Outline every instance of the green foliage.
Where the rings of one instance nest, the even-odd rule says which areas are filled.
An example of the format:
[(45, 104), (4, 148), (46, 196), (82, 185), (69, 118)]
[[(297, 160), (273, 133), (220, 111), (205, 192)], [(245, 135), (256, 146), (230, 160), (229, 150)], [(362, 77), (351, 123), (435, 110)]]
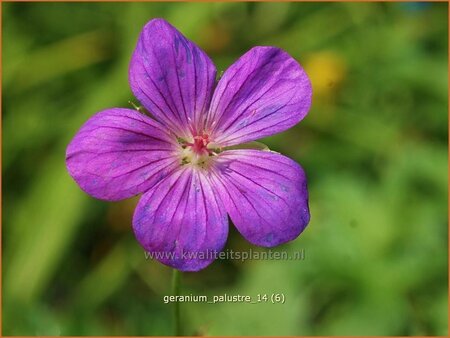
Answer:
[[(271, 148), (299, 161), (308, 173), (312, 219), (306, 231), (296, 240), (276, 250), (306, 250), (304, 261), (218, 261), (202, 272), (183, 274), (183, 293), (201, 295), (239, 294), (248, 295), (284, 293), (285, 304), (208, 303), (182, 303), (183, 320), (190, 334), (231, 335), (447, 335), (447, 236), (447, 131), (448, 125), (447, 4), (433, 3), (423, 6), (401, 3), (3, 3), (3, 333), (9, 335), (171, 335), (171, 304), (164, 304), (161, 297), (170, 294), (170, 268), (147, 260), (131, 232), (131, 218), (137, 199), (116, 203), (99, 202), (85, 195), (67, 174), (64, 161), (65, 147), (81, 124), (97, 111), (114, 106), (127, 107), (133, 98), (127, 83), (128, 63), (142, 25), (152, 17), (164, 17), (210, 54), (220, 70), (225, 70), (235, 59), (253, 45), (281, 46), (305, 66), (314, 87), (313, 108), (304, 122), (284, 133), (263, 140)], [(260, 250), (247, 243), (233, 229), (226, 247), (238, 250)]]

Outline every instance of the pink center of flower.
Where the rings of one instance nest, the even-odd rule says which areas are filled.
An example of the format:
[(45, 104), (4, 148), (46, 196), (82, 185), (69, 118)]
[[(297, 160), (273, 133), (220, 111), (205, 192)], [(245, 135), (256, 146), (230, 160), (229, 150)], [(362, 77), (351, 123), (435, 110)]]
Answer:
[(191, 163), (203, 167), (207, 164), (209, 158), (213, 153), (212, 149), (208, 149), (208, 146), (211, 142), (209, 135), (204, 133), (193, 137), (193, 142), (189, 142), (185, 141), (181, 143), (183, 150), (181, 154), (182, 160), (182, 164)]
[(204, 155), (208, 155), (212, 152), (206, 148), (210, 141), (209, 136), (210, 135), (203, 133), (205, 134), (199, 135), (194, 137), (194, 143), (188, 143), (187, 145), (192, 148), (192, 151), (196, 154), (200, 156)]

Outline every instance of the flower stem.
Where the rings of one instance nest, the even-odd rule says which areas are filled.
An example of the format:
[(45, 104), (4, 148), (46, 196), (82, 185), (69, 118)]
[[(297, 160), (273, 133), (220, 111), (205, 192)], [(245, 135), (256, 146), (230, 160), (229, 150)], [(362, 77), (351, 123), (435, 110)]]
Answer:
[[(177, 300), (174, 303), (173, 315), (174, 335), (177, 336), (182, 336), (182, 331), (180, 313), (180, 304)], [(178, 270), (174, 269), (173, 268), (172, 281), (172, 294), (175, 296), (179, 296), (180, 292), (181, 278), (181, 274)]]

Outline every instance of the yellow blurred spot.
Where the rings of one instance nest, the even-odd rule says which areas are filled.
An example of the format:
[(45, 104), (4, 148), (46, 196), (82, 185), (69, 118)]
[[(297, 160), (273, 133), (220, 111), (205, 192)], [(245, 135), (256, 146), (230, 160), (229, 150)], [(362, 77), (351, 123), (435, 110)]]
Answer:
[(339, 84), (344, 80), (346, 73), (346, 66), (344, 60), (334, 52), (328, 51), (311, 54), (304, 66), (307, 73), (311, 80), (313, 89), (313, 96), (326, 96), (335, 92)]

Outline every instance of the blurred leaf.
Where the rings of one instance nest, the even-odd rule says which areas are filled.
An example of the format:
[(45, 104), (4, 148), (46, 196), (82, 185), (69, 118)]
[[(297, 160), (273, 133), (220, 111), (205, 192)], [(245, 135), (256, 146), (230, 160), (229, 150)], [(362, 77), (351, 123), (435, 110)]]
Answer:
[[(101, 31), (94, 31), (75, 36), (42, 48), (39, 50), (23, 55), (22, 59), (18, 58), (7, 64), (9, 68), (5, 73), (4, 81), (5, 85), (11, 85), (16, 91), (21, 91), (37, 85), (42, 85), (53, 79), (92, 65), (111, 57), (107, 47), (111, 38), (107, 32)], [(14, 85), (9, 83), (14, 81)]]

